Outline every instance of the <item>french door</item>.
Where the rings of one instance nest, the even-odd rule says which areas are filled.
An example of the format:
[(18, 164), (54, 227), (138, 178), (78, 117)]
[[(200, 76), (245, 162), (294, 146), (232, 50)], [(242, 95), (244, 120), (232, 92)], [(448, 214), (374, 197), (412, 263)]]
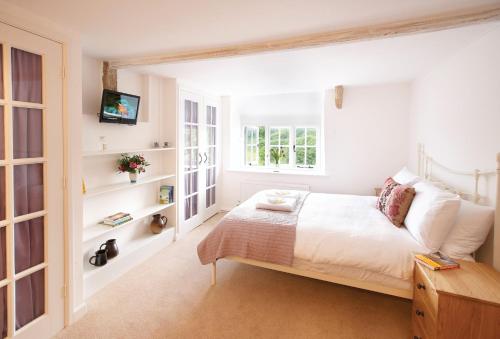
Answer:
[(64, 265), (63, 194), (62, 75), (62, 48), (60, 44), (4, 24), (0, 23), (0, 313), (0, 337), (33, 338), (43, 338), (52, 336), (64, 326)]
[(218, 206), (216, 197), (217, 193), (218, 153), (219, 132), (218, 127), (219, 116), (217, 101), (192, 92), (180, 91), (180, 125), (181, 137), (180, 168), (182, 188), (181, 187), (180, 230), (184, 233), (197, 226), (217, 212)]

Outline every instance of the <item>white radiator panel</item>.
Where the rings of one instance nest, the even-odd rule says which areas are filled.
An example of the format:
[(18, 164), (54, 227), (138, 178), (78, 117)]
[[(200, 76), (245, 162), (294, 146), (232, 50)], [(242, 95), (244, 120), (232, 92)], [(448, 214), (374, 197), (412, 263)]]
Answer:
[(240, 183), (240, 201), (242, 202), (246, 200), (254, 194), (262, 190), (271, 189), (297, 190), (301, 190), (308, 191), (310, 190), (310, 186), (305, 184), (296, 184), (277, 182), (250, 181), (245, 181)]

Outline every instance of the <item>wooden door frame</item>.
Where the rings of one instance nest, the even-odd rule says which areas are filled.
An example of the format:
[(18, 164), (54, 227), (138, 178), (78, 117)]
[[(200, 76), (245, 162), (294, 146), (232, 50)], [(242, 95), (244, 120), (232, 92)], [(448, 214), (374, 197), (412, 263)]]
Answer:
[(74, 210), (81, 206), (81, 198), (74, 202), (72, 196), (79, 191), (81, 196), (81, 187), (68, 180), (68, 174), (72, 165), (71, 161), (81, 156), (81, 149), (70, 150), (70, 146), (78, 142), (80, 133), (68, 133), (71, 129), (71, 123), (78, 125), (74, 120), (76, 115), (72, 117), (70, 107), (81, 107), (81, 94), (81, 90), (75, 84), (81, 83), (81, 70), (77, 72), (81, 65), (81, 52), (79, 36), (75, 33), (53, 24), (25, 10), (4, 1), (0, 0), (0, 22), (5, 24), (60, 44), (62, 48), (62, 92), (63, 160), (63, 209), (64, 269), (64, 326), (68, 326), (86, 313), (86, 303), (75, 305), (75, 300), (79, 298), (77, 294), (81, 294), (80, 298), (83, 299), (83, 293), (79, 293), (73, 289), (78, 278), (72, 264), (79, 253), (78, 248), (73, 245), (78, 243), (78, 227), (74, 221), (75, 217), (81, 221), (81, 217), (73, 215), (75, 211), (71, 209), (70, 204)]

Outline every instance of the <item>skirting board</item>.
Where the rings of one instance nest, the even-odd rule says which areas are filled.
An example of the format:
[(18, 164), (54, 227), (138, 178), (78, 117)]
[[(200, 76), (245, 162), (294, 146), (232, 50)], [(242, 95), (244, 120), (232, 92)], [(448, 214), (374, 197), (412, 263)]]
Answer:
[(269, 269), (282, 272), (310, 278), (334, 283), (380, 293), (407, 299), (413, 299), (413, 290), (400, 289), (388, 287), (375, 283), (335, 276), (316, 272), (298, 269), (293, 267), (274, 264), (255, 260), (232, 256), (223, 258), (225, 259), (250, 265)]

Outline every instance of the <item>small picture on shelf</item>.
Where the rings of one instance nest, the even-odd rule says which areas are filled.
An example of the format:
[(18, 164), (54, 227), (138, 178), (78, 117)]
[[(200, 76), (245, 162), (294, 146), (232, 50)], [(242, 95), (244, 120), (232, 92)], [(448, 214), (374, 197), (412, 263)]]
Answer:
[(160, 204), (169, 204), (174, 202), (174, 186), (166, 185), (162, 185), (160, 188)]

